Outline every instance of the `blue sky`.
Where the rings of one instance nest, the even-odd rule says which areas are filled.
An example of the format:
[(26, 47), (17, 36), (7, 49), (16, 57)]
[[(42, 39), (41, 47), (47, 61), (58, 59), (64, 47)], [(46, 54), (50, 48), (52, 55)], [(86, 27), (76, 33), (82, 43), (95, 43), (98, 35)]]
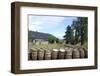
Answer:
[(60, 39), (63, 39), (64, 34), (65, 36), (65, 31), (67, 26), (72, 24), (72, 21), (76, 19), (77, 17), (63, 16), (50, 16), (36, 15), (29, 15), (29, 28), (28, 26), (29, 30), (33, 31), (44, 32), (42, 33), (47, 33), (51, 34)]

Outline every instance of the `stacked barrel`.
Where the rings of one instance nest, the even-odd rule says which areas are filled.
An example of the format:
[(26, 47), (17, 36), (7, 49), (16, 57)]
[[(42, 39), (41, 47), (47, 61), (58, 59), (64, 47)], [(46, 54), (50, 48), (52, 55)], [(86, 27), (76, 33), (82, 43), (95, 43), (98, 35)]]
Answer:
[(72, 59), (72, 53), (73, 49), (71, 48), (65, 48), (66, 52), (65, 50), (65, 59)]
[(52, 49), (51, 58), (53, 60), (58, 59), (58, 50), (56, 49)]
[(51, 49), (45, 49), (44, 52), (45, 50), (44, 55), (44, 60), (51, 60)]
[(88, 54), (87, 49), (79, 47), (68, 47), (64, 48), (60, 48), (58, 49), (50, 48), (31, 48), (29, 53), (28, 54), (28, 60), (50, 60), (63, 59), (74, 59), (87, 58), (88, 56)]
[(65, 50), (63, 49), (59, 49), (58, 55), (58, 59), (64, 59), (65, 54)]

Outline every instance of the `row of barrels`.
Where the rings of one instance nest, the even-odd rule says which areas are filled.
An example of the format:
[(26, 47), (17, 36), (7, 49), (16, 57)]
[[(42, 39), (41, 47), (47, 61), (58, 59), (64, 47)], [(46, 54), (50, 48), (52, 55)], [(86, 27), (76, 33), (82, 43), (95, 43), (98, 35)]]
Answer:
[(71, 48), (57, 49), (45, 49), (41, 48), (35, 49), (36, 48), (31, 48), (29, 53), (28, 54), (28, 60), (50, 60), (63, 59), (75, 59), (79, 58), (77, 59), (82, 58), (87, 58), (88, 56), (87, 50), (83, 48)]

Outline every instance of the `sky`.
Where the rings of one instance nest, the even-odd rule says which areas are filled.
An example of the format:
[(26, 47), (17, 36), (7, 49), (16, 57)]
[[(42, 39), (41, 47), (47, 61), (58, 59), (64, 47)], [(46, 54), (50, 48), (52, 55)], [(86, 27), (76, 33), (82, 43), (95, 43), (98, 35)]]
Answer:
[(64, 16), (50, 16), (36, 15), (29, 15), (28, 19), (29, 21), (29, 27), (28, 25), (29, 30), (34, 31), (40, 32), (47, 33), (51, 34), (60, 39), (63, 39), (63, 37), (65, 34), (66, 28), (67, 26), (72, 24), (72, 21), (76, 19), (78, 17)]

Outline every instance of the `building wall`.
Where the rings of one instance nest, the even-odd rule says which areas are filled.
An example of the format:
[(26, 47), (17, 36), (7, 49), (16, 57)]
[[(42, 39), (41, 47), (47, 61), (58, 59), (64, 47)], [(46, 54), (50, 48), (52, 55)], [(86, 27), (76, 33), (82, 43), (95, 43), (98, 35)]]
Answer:
[(33, 40), (33, 43), (37, 45), (46, 44), (48, 44), (48, 41), (40, 39), (37, 39)]

